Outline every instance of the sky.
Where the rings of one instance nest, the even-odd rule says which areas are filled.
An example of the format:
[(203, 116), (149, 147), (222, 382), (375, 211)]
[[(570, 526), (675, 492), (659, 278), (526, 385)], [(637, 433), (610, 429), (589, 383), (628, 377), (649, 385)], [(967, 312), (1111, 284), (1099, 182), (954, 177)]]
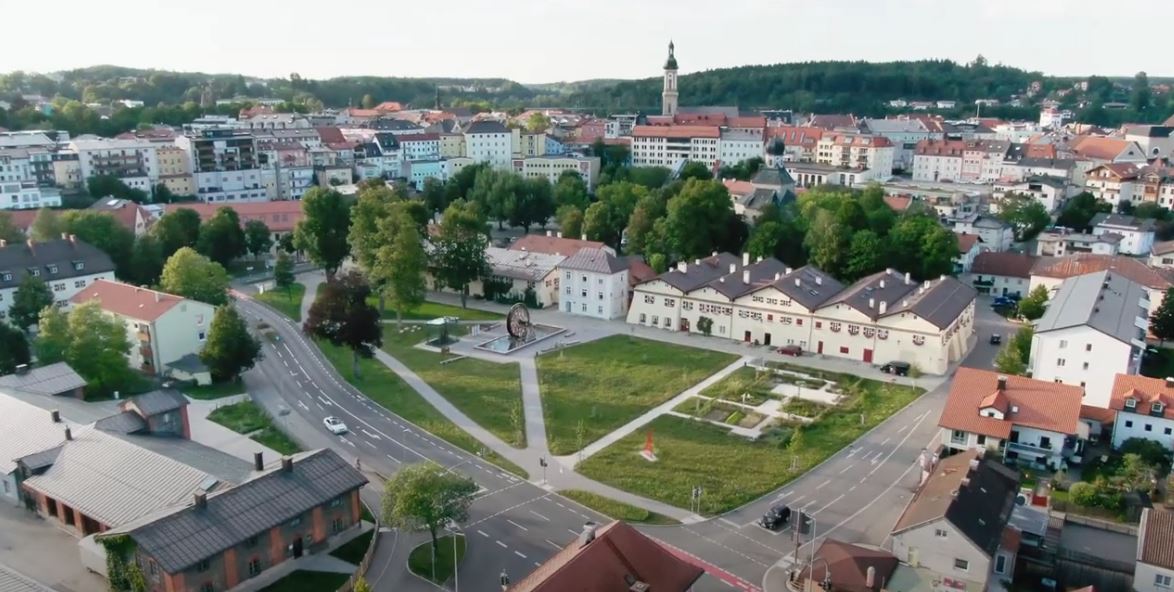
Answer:
[(945, 58), (967, 63), (982, 53), (991, 64), (1002, 63), (1053, 75), (1078, 76), (1093, 74), (1130, 76), (1144, 70), (1152, 77), (1174, 75), (1168, 37), (1145, 23), (1174, 23), (1174, 0), (723, 0), (349, 0), (317, 3), (304, 0), (113, 0), (60, 0), (50, 3), (55, 17), (45, 14), (46, 3), (0, 0), (0, 12), (6, 22), (0, 54), (0, 72), (19, 70), (45, 72), (100, 64), (281, 78), (295, 72), (308, 79), (343, 75), (501, 77), (527, 83), (659, 76), (669, 40), (674, 40), (682, 73), (739, 65), (820, 60), (880, 61)]

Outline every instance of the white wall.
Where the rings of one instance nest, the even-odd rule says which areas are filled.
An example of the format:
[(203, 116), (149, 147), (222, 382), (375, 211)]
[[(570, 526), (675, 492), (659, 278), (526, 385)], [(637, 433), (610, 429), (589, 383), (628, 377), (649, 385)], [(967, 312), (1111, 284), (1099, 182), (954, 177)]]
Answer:
[(1114, 448), (1120, 447), (1122, 443), (1131, 438), (1140, 438), (1154, 441), (1160, 443), (1168, 450), (1174, 449), (1174, 420), (1149, 415), (1150, 409), (1150, 403), (1138, 401), (1137, 406), (1137, 412), (1127, 411), (1118, 411), (1113, 427), (1113, 435), (1112, 444)]
[(628, 292), (628, 271), (624, 270), (615, 274), (607, 274), (568, 269), (560, 269), (562, 288), (560, 299), (562, 312), (607, 320), (623, 317), (626, 311)]
[(1137, 592), (1171, 592), (1171, 586), (1160, 586), (1156, 585), (1156, 575), (1168, 576), (1174, 581), (1174, 570), (1159, 567), (1141, 562), (1137, 562), (1135, 566), (1133, 585), (1133, 589)]
[[(98, 279), (115, 280), (113, 272), (109, 272), (63, 279), (55, 279), (43, 269), (40, 278), (46, 282), (53, 294), (55, 301), (59, 306), (67, 302), (80, 291)], [(7, 311), (11, 306), (17, 288), (0, 289), (0, 320), (7, 320)]]
[[(990, 568), (990, 558), (973, 544), (957, 529), (945, 519), (940, 519), (921, 526), (893, 535), (893, 553), (900, 561), (925, 568), (944, 576), (966, 580), (981, 585), (986, 582), (987, 574)], [(956, 568), (954, 562), (959, 559), (969, 562), (966, 570)], [(939, 536), (937, 531), (944, 531), (945, 537)]]
[(1030, 356), (1032, 377), (1038, 380), (1063, 382), (1064, 384), (1085, 386), (1084, 404), (1104, 408), (1108, 407), (1115, 375), (1119, 373), (1131, 374), (1130, 369), (1134, 366), (1130, 360), (1131, 345), (1086, 326), (1081, 326), (1034, 334)]

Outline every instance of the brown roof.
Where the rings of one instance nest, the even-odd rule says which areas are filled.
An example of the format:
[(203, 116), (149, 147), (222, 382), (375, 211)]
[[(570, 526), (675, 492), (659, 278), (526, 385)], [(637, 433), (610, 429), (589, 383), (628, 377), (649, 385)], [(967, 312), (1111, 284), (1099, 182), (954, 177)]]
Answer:
[(974, 246), (981, 241), (980, 237), (975, 234), (959, 233), (955, 233), (957, 237), (959, 248), (959, 253), (962, 254), (969, 253)]
[(984, 400), (998, 389), (999, 372), (963, 367), (958, 369), (951, 387), (946, 404), (939, 421), (940, 427), (1005, 439), (1009, 437), (1013, 425), (1030, 427), (1065, 434), (1076, 434), (1081, 409), (1083, 392), (1078, 386), (1043, 381), (1017, 376), (1007, 376), (1007, 386), (1004, 392), (1009, 411), (1002, 420), (981, 415)]
[(1061, 257), (1039, 258), (1031, 269), (1031, 275), (1063, 279), (1107, 270), (1111, 270), (1130, 280), (1152, 289), (1164, 290), (1174, 285), (1171, 271), (1153, 268), (1139, 260), (1123, 256), (1101, 255), (1086, 253), (1082, 253)]
[(1154, 244), (1151, 250), (1151, 255), (1165, 255), (1174, 252), (1174, 241), (1162, 241), (1154, 243)]
[(71, 303), (78, 304), (97, 299), (102, 309), (121, 316), (149, 322), (154, 321), (180, 303), (185, 301), (183, 297), (119, 282), (99, 279), (80, 291), (71, 298)]
[(756, 188), (750, 181), (742, 181), (734, 179), (723, 179), (722, 183), (727, 189), (730, 194), (735, 195), (748, 195), (753, 193)]
[(104, 212), (110, 214), (122, 225), (133, 232), (135, 230), (137, 221), (140, 217), (145, 221), (150, 220), (150, 215), (138, 204), (129, 200), (108, 198), (99, 200), (90, 206), (89, 209)]
[(1174, 513), (1156, 508), (1147, 508), (1143, 510), (1138, 536), (1139, 542), (1138, 561), (1168, 569), (1174, 569)]
[[(831, 539), (825, 539), (815, 553), (813, 561), (800, 572), (799, 577), (804, 582), (809, 578), (813, 565), (816, 584), (823, 581), (825, 574), (830, 578), (832, 589), (841, 592), (872, 592), (879, 587), (881, 583), (889, 581), (898, 564), (897, 558), (884, 550), (867, 548)], [(874, 568), (874, 588), (870, 589), (866, 585), (868, 568)], [(826, 571), (822, 569), (826, 561)]]
[(629, 269), (629, 283), (632, 287), (639, 283), (655, 278), (657, 274), (653, 269), (638, 257), (629, 257), (628, 261)]
[(823, 128), (815, 127), (785, 126), (767, 128), (766, 132), (769, 138), (781, 138), (786, 146), (791, 146), (796, 145), (814, 147), (825, 132)]
[(601, 242), (536, 234), (531, 234), (521, 237), (509, 246), (509, 250), (534, 252), (555, 255), (569, 256), (573, 255), (583, 248), (593, 248), (600, 249), (605, 248), (605, 244)]
[(1033, 269), (1038, 257), (1020, 253), (1008, 252), (983, 252), (976, 256), (970, 273), (1025, 278), (1029, 278)]
[(972, 453), (961, 453), (940, 460), (937, 465), (910, 502), (894, 527), (893, 532), (897, 532), (944, 517), (949, 505), (954, 499), (952, 493), (957, 491), (968, 472), (970, 461), (978, 456)]
[(631, 135), (635, 137), (657, 137), (680, 138), (720, 138), (720, 128), (716, 126), (696, 125), (672, 125), (670, 126), (635, 126)]
[(211, 217), (222, 207), (229, 207), (237, 213), (242, 225), (251, 220), (259, 220), (267, 225), (271, 232), (291, 232), (302, 217), (301, 202), (288, 200), (264, 202), (238, 203), (230, 205), (214, 203), (181, 203), (168, 206), (167, 212), (182, 208), (195, 210), (203, 221)]
[(911, 196), (906, 196), (886, 195), (883, 199), (886, 204), (892, 209), (897, 212), (903, 212), (909, 208), (913, 200)]
[(701, 568), (679, 559), (659, 544), (627, 524), (617, 521), (598, 530), (593, 541), (583, 545), (576, 539), (511, 588), (509, 592), (591, 592), (605, 590), (628, 590), (631, 585), (627, 578), (648, 584), (651, 591), (658, 592), (685, 592), (705, 573)]
[(1133, 143), (1126, 140), (1106, 137), (1088, 136), (1079, 136), (1070, 141), (1070, 148), (1077, 156), (1101, 160), (1114, 160)]
[(1116, 414), (1112, 409), (1108, 409), (1087, 405), (1082, 405), (1081, 408), (1080, 418), (1090, 420), (1102, 424), (1108, 424), (1114, 421)]
[(961, 140), (921, 140), (916, 145), (915, 152), (917, 155), (936, 156), (952, 156), (961, 157), (966, 148), (966, 143)]
[(809, 123), (813, 127), (828, 129), (851, 127), (855, 126), (856, 121), (854, 116), (850, 114), (822, 114), (818, 115), (813, 115)]
[(1137, 413), (1152, 415), (1152, 405), (1159, 402), (1162, 406), (1162, 412), (1160, 416), (1169, 419), (1174, 419), (1174, 387), (1167, 384), (1167, 380), (1136, 375), (1117, 374), (1114, 383), (1109, 404), (1110, 409), (1120, 412), (1124, 412), (1126, 399), (1131, 398), (1136, 401), (1135, 409)]

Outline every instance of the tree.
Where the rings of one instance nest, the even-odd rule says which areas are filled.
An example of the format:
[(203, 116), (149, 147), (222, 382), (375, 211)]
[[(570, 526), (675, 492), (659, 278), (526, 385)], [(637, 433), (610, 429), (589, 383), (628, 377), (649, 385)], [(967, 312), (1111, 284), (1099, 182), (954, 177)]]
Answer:
[(154, 185), (153, 189), (154, 195), (152, 200), (156, 203), (171, 203), (177, 200), (177, 196), (172, 192), (168, 186), (162, 183)]
[(9, 312), (9, 316), (16, 327), (25, 330), (30, 326), (37, 323), (41, 310), (54, 304), (54, 298), (49, 286), (39, 278), (31, 275), (26, 275), (13, 295), (13, 300)]
[(872, 230), (862, 230), (857, 232), (852, 236), (848, 250), (847, 259), (844, 270), (844, 278), (851, 280), (857, 279), (883, 269), (885, 265), (883, 240)]
[(633, 211), (642, 198), (649, 194), (649, 190), (643, 186), (628, 182), (619, 182), (600, 187), (597, 193), (598, 201), (589, 206), (584, 214), (584, 232), (589, 240), (601, 241), (615, 248), (619, 247), (620, 239)]
[(98, 301), (91, 300), (76, 306), (67, 314), (54, 307), (45, 308), (41, 316), (37, 343), (38, 359), (43, 365), (64, 360), (87, 381), (87, 394), (103, 395), (126, 388), (133, 378), (133, 373), (128, 366), (125, 356), (129, 353), (131, 344), (123, 321), (103, 311)]
[(1133, 111), (1139, 114), (1143, 113), (1149, 109), (1152, 103), (1152, 90), (1149, 85), (1147, 73), (1143, 71), (1139, 71), (1135, 76), (1133, 84), (1130, 104)]
[(352, 372), (356, 378), (360, 376), (359, 361), (361, 357), (371, 358), (375, 347), (382, 346), (382, 330), (379, 311), (366, 302), (372, 291), (364, 277), (355, 271), (349, 271), (322, 285), (303, 325), (304, 332), (312, 336), (327, 340), (333, 345), (346, 347), (352, 350)]
[(353, 592), (372, 592), (372, 589), (370, 585), (364, 577), (360, 576), (355, 582), (353, 588)]
[(158, 240), (152, 234), (146, 234), (135, 239), (126, 277), (127, 281), (139, 285), (155, 285), (158, 281), (166, 259), (163, 254), (162, 248)]
[(165, 261), (159, 284), (164, 291), (215, 305), (226, 304), (229, 279), (227, 273), (222, 266), (188, 247), (183, 247)]
[[(679, 194), (668, 201), (663, 238), (670, 253), (680, 258), (691, 259), (707, 256), (714, 250), (729, 250), (731, 224), (735, 217), (731, 200), (725, 187), (719, 181), (691, 179), (684, 184)], [(740, 248), (742, 241), (741, 237), (735, 241), (734, 249)]]
[(468, 287), (470, 283), (488, 274), (489, 266), (485, 253), (488, 243), (483, 229), (484, 223), (481, 218), (476, 204), (457, 200), (446, 209), (435, 245), (436, 247), (433, 255), (437, 280), (445, 286), (460, 293), (462, 307), (467, 306)]
[(958, 252), (958, 244), (956, 235), (942, 226), (934, 217), (926, 215), (905, 215), (892, 228), (887, 238), (890, 266), (907, 271), (920, 280), (925, 280), (951, 273), (953, 269), (953, 261)]
[(524, 191), (524, 183), (522, 178), (514, 172), (484, 169), (478, 173), (474, 183), (468, 194), (468, 199), (476, 204), (492, 219), (497, 220), (499, 229), (504, 227), (504, 223), (514, 217), (514, 211), (525, 212), (525, 207), (518, 208), (518, 195)]
[(1029, 294), (1019, 302), (1018, 309), (1019, 314), (1025, 319), (1033, 321), (1042, 317), (1046, 309), (1046, 305), (1048, 300), (1048, 291), (1046, 287), (1040, 285), (1031, 290)]
[(92, 245), (106, 253), (115, 265), (115, 272), (118, 277), (128, 277), (131, 256), (133, 251), (134, 235), (132, 231), (124, 226), (110, 214), (105, 212), (83, 210), (81, 211), (74, 210), (66, 213), (62, 217), (66, 224), (66, 233), (74, 235), (78, 239)]
[(374, 283), (383, 286), (383, 293), (396, 311), (397, 328), (402, 328), (403, 313), (414, 309), (423, 303), (426, 291), (425, 274), (427, 266), (427, 257), (416, 225), (409, 215), (401, 210), (386, 218), (381, 225), (384, 234), (392, 236), (390, 240), (375, 252), (375, 264), (370, 274)]
[(626, 252), (638, 254), (661, 252), (665, 250), (664, 245), (658, 244), (663, 242), (664, 237), (655, 232), (657, 221), (667, 216), (667, 199), (658, 192), (652, 192), (640, 199), (628, 220), (627, 227), (627, 239)]
[(216, 262), (226, 267), (235, 259), (244, 255), (247, 251), (246, 236), (240, 225), (239, 215), (231, 207), (220, 207), (215, 214), (201, 225), (196, 250)]
[(443, 182), (434, 177), (428, 177), (424, 181), (421, 193), (422, 199), (430, 213), (438, 213), (443, 211), (448, 205), (448, 201)]
[(713, 174), (702, 162), (689, 160), (682, 168), (677, 177), (683, 181), (687, 181), (691, 179), (696, 179), (704, 181), (713, 179)]
[(151, 234), (159, 241), (164, 257), (169, 257), (183, 247), (190, 247), (195, 248), (200, 234), (201, 219), (196, 211), (189, 208), (178, 208), (163, 215), (151, 228)]
[(23, 242), (25, 239), (24, 233), (19, 227), (14, 224), (10, 213), (0, 211), (0, 239), (12, 244)]
[(87, 179), (87, 190), (90, 196), (97, 199), (101, 199), (110, 197), (129, 200), (138, 203), (145, 203), (149, 201), (149, 195), (144, 191), (130, 187), (117, 177), (110, 175), (96, 175)]
[(261, 352), (261, 345), (249, 332), (247, 324), (234, 307), (227, 305), (218, 306), (213, 316), (205, 344), (199, 355), (200, 359), (209, 368), (213, 381), (220, 382), (234, 380), (244, 371), (253, 367)]
[(1032, 239), (1052, 221), (1047, 210), (1040, 202), (1029, 196), (1012, 193), (1008, 193), (999, 204), (999, 217), (1014, 227), (1016, 240), (1021, 241)]
[(805, 239), (805, 244), (810, 254), (811, 262), (818, 268), (834, 276), (839, 276), (848, 254), (849, 245), (846, 229), (836, 220), (834, 215), (825, 210), (820, 210), (811, 224)]
[(1163, 347), (1166, 340), (1174, 338), (1174, 287), (1167, 289), (1160, 305), (1153, 313), (1150, 318), (1149, 330), (1162, 341)]
[(555, 207), (559, 209), (566, 206), (573, 206), (584, 211), (590, 204), (586, 186), (580, 174), (575, 171), (567, 170), (560, 175), (553, 189), (553, 196)]
[(382, 515), (384, 522), (395, 527), (429, 531), (434, 550), (440, 529), (449, 522), (465, 522), (468, 518), (468, 511), (478, 487), (474, 481), (460, 474), (444, 470), (441, 466), (429, 462), (409, 465), (402, 468), (385, 484), (382, 500)]
[(38, 361), (42, 364), (49, 364), (65, 360), (70, 340), (68, 318), (64, 311), (56, 307), (47, 307), (41, 311), (39, 319), (37, 337), (34, 343), (34, 348)]
[(642, 186), (647, 189), (656, 189), (664, 186), (669, 180), (671, 176), (671, 172), (668, 168), (655, 166), (642, 166), (628, 168), (626, 181)]
[(548, 129), (551, 123), (550, 118), (544, 114), (538, 111), (531, 113), (527, 120), (526, 127), (528, 131), (533, 133), (542, 132)]
[(278, 240), (278, 248), (285, 253), (291, 255), (297, 252), (297, 248), (294, 241), (294, 237), (293, 233), (287, 233), (280, 236)]
[(349, 246), (347, 241), (350, 223), (350, 208), (338, 191), (316, 188), (308, 190), (302, 199), (303, 219), (298, 222), (294, 233), (296, 246), (301, 250), (316, 264), (324, 268), (328, 281), (332, 280), (339, 267), (348, 254)]
[(289, 296), (290, 290), (295, 280), (293, 269), (293, 262), (287, 253), (282, 252), (278, 254), (274, 267), (274, 281), (277, 288), (285, 290)]
[(66, 232), (66, 227), (60, 216), (56, 211), (46, 208), (41, 208), (37, 213), (29, 229), (29, 237), (35, 241), (41, 242), (59, 239), (62, 234)]
[(361, 100), (361, 104), (362, 108), (367, 109), (372, 109), (377, 104), (373, 96), (369, 94), (364, 94)]
[(1086, 191), (1075, 196), (1068, 201), (1056, 220), (1056, 225), (1073, 229), (1079, 232), (1083, 232), (1089, 227), (1091, 220), (1097, 213), (1110, 212), (1112, 208), (1111, 204), (1099, 200), (1092, 194)]
[(255, 257), (260, 257), (263, 253), (267, 253), (273, 245), (272, 235), (270, 230), (264, 222), (259, 220), (249, 220), (244, 225), (243, 231), (244, 235), (244, 241), (247, 249)]
[(466, 166), (457, 171), (445, 184), (445, 208), (454, 201), (461, 199), (471, 200), (470, 193), (481, 171), (488, 169), (488, 165), (484, 163), (480, 163)]
[(582, 210), (575, 206), (571, 205), (566, 205), (559, 208), (555, 215), (556, 221), (564, 237), (572, 238), (576, 238), (580, 237), (583, 231), (584, 216)]
[(706, 336), (710, 336), (712, 332), (713, 323), (713, 319), (705, 316), (698, 317), (697, 326), (698, 330)]
[(24, 331), (6, 323), (0, 321), (0, 375), (5, 375), (13, 373), (18, 365), (30, 363), (30, 348)]

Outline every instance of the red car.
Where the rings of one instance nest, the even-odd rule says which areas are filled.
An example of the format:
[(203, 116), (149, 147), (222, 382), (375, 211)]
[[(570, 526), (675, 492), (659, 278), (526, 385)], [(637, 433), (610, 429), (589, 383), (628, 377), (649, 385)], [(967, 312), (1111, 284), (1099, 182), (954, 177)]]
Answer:
[(802, 355), (803, 351), (801, 347), (797, 345), (787, 345), (778, 348), (777, 351), (779, 354), (791, 356), (798, 357)]

